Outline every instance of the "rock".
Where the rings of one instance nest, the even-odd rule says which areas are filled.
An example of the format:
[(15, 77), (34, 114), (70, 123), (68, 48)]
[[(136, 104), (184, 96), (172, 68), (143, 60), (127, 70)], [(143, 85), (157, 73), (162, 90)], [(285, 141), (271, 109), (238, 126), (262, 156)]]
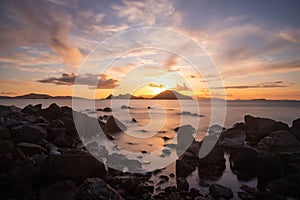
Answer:
[(162, 152), (163, 153), (166, 155), (170, 155), (171, 153), (172, 152), (168, 149), (163, 149)]
[(12, 151), (14, 147), (13, 143), (12, 143), (9, 141), (5, 141), (0, 139), (0, 154), (4, 154), (12, 152)]
[(236, 129), (234, 128), (230, 128), (232, 129), (228, 129), (221, 133), (220, 140), (219, 138), (218, 144), (225, 147), (235, 148), (239, 148), (244, 146), (244, 144), (246, 137), (246, 132), (243, 130)]
[(47, 187), (41, 190), (39, 195), (39, 199), (48, 200), (52, 200), (54, 199), (59, 200), (66, 199), (70, 200), (74, 199), (73, 196), (74, 194), (77, 190), (77, 188), (72, 181), (68, 180), (62, 180)]
[(217, 184), (212, 184), (209, 188), (209, 190), (211, 195), (214, 199), (218, 199), (224, 197), (222, 198), (228, 199), (233, 198), (233, 193), (230, 188), (228, 188), (224, 186)]
[(237, 174), (239, 179), (250, 179), (255, 177), (256, 176), (258, 160), (258, 152), (250, 148), (243, 147), (245, 148), (241, 148), (232, 153), (231, 154), (229, 158), (230, 164), (230, 166), (234, 173)]
[(270, 134), (275, 131), (280, 130), (289, 130), (288, 125), (281, 122), (277, 122), (271, 119), (255, 117), (248, 115), (247, 114), (244, 118), (246, 127), (246, 140), (249, 141), (253, 142), (256, 144), (262, 139), (266, 136)]
[(136, 123), (138, 121), (134, 118), (132, 118), (131, 122)]
[(30, 143), (18, 143), (18, 148), (20, 148), (24, 153), (30, 157), (34, 155), (35, 154), (40, 154), (47, 151), (46, 149), (39, 145)]
[(131, 107), (124, 105), (123, 106), (122, 104), (121, 109), (131, 109)]
[(224, 157), (224, 153), (220, 146), (216, 146), (203, 158), (199, 159), (198, 164), (198, 174), (200, 179), (217, 179), (222, 176), (223, 173), (226, 167), (225, 164), (226, 161)]
[(161, 175), (158, 177), (166, 182), (170, 181), (169, 180), (169, 177), (165, 175)]
[(15, 106), (8, 106), (0, 105), (0, 115), (6, 115), (10, 113), (17, 113), (21, 111), (21, 109)]
[(300, 140), (300, 118), (299, 118), (295, 120), (294, 120), (292, 124), (291, 131), (291, 132), (298, 140), (299, 142)]
[(273, 132), (269, 135), (262, 139), (258, 144), (258, 150), (265, 152), (266, 151), (283, 151), (291, 149), (289, 148), (300, 147), (300, 143), (293, 134), (285, 130), (279, 130)]
[(123, 197), (114, 189), (109, 185), (99, 178), (87, 178), (81, 186), (80, 186), (76, 195), (76, 199), (85, 200), (98, 200), (102, 199), (119, 200), (123, 200)]
[(258, 200), (286, 200), (287, 198), (283, 196), (275, 194), (268, 192), (264, 192), (260, 191), (255, 194), (255, 199)]
[(180, 177), (176, 179), (177, 188), (180, 192), (180, 190), (187, 191), (189, 190), (189, 184), (185, 178)]
[(0, 127), (0, 139), (5, 140), (9, 140), (11, 135), (10, 134), (10, 130), (7, 128)]
[(64, 134), (66, 133), (66, 129), (64, 128), (49, 128), (47, 129), (48, 135), (48, 140), (51, 141), (52, 141), (60, 135)]
[(62, 134), (58, 136), (53, 140), (53, 144), (59, 147), (70, 147), (74, 146), (74, 141), (69, 135), (65, 134)]
[(16, 195), (17, 194), (21, 196), (23, 194), (29, 194), (34, 190), (34, 186), (38, 183), (39, 177), (39, 172), (37, 168), (33, 166), (33, 164), (28, 161), (24, 161), (24, 162), (17, 163), (10, 172), (11, 173), (13, 185), (12, 189)]
[(237, 192), (239, 198), (243, 200), (255, 200), (255, 196), (252, 195), (244, 192)]
[(122, 132), (126, 130), (127, 129), (125, 125), (121, 122), (112, 116), (107, 120), (107, 121), (106, 125), (109, 133), (113, 133)]
[(284, 177), (280, 179), (275, 180), (268, 183), (267, 190), (275, 194), (292, 197), (300, 197), (300, 192), (299, 188), (300, 184), (300, 174), (298, 173), (296, 174), (291, 174)]
[(147, 109), (151, 109), (151, 106), (148, 106)]
[(166, 137), (168, 136), (164, 136), (161, 138), (165, 141), (172, 139), (168, 137)]
[(63, 114), (63, 111), (57, 104), (53, 103), (48, 107), (49, 108), (43, 109), (41, 113), (43, 117), (44, 117), (48, 120), (50, 121), (61, 118)]
[(44, 179), (48, 179), (50, 181), (56, 181), (61, 180), (68, 179), (72, 180), (76, 182), (82, 182), (85, 178), (90, 177), (103, 177), (106, 173), (105, 166), (99, 161), (90, 155), (85, 153), (86, 154), (56, 155), (50, 155), (45, 162), (45, 164), (41, 167), (41, 171)]
[(106, 107), (101, 111), (106, 112), (112, 112), (112, 109), (108, 107)]
[(38, 126), (30, 125), (27, 125), (23, 126), (18, 136), (20, 141), (23, 142), (32, 143), (36, 143), (40, 140), (42, 139), (46, 139), (48, 134), (47, 133), (46, 129), (42, 128)]
[(178, 127), (174, 129), (177, 133), (177, 144), (178, 142), (177, 148), (182, 149), (180, 150), (185, 150), (191, 145), (194, 140), (194, 138), (193, 134), (194, 134), (196, 130), (190, 125), (183, 125), (185, 126)]
[(246, 185), (242, 185), (240, 188), (244, 191), (252, 195), (254, 195), (256, 192), (256, 188), (251, 187)]
[(176, 177), (183, 177), (185, 178), (192, 173), (195, 169), (195, 168), (182, 160), (178, 159), (176, 161)]
[(215, 136), (219, 136), (222, 132), (222, 131), (226, 130), (224, 128), (219, 125), (215, 124), (215, 125), (210, 126), (208, 130), (208, 135)]
[(34, 106), (33, 106), (30, 104), (26, 106), (21, 110), (21, 112), (26, 113), (31, 115), (35, 115), (36, 114), (40, 111), (41, 111), (42, 107), (42, 104), (38, 104)]

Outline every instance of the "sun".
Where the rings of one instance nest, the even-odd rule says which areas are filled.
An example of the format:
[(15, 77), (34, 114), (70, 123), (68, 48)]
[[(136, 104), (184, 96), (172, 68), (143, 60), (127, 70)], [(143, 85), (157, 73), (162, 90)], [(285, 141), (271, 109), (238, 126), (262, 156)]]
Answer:
[(151, 87), (152, 95), (155, 95), (160, 93), (166, 90), (166, 88), (164, 87)]

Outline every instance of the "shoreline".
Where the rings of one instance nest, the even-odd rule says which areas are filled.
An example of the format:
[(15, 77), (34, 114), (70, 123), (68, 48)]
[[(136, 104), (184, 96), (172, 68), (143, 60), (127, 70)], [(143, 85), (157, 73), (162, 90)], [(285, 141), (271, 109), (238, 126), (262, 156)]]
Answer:
[[(1, 174), (3, 178), (1, 184), (3, 198), (20, 198), (47, 199), (49, 195), (74, 199), (86, 198), (90, 195), (102, 195), (106, 198), (124, 199), (157, 199), (170, 198), (174, 199), (182, 197), (193, 199), (217, 199), (221, 197), (229, 199), (235, 196), (244, 199), (286, 198), (292, 196), (299, 195), (300, 165), (300, 151), (299, 136), (300, 132), (299, 119), (294, 121), (291, 126), (270, 119), (258, 118), (247, 115), (244, 123), (239, 123), (228, 129), (221, 127), (211, 127), (205, 139), (218, 141), (216, 145), (208, 155), (202, 159), (198, 157), (203, 141), (193, 141), (191, 146), (176, 160), (175, 171), (169, 174), (158, 176), (160, 182), (156, 186), (151, 179), (153, 175), (161, 173), (161, 170), (139, 174), (132, 174), (108, 168), (96, 160), (88, 152), (101, 150), (99, 153), (113, 165), (119, 163), (112, 163), (116, 159), (121, 159), (124, 165), (135, 170), (142, 167), (141, 161), (128, 159), (116, 154), (111, 154), (104, 148), (92, 142), (85, 147), (78, 136), (73, 120), (73, 112), (71, 108), (65, 106), (59, 107), (55, 103), (44, 109), (40, 104), (33, 106), (27, 106), (22, 109), (10, 106), (1, 106), (1, 112), (0, 145), (2, 162), (1, 167)], [(251, 188), (246, 186), (234, 195), (230, 188), (205, 181), (222, 177), (225, 170), (229, 166), (225, 166), (224, 151), (229, 156), (230, 170), (241, 179), (246, 180), (257, 178), (257, 188)], [(209, 194), (203, 194), (198, 189), (190, 189), (187, 177), (197, 169), (201, 187), (208, 189)], [(109, 125), (108, 120), (99, 122), (107, 136), (113, 136), (117, 128), (114, 118)], [(184, 133), (184, 137), (190, 134), (188, 130), (178, 129), (177, 136)], [(159, 185), (167, 184), (172, 181), (177, 185), (158, 189)], [(173, 147), (176, 151), (180, 150), (180, 144), (186, 141), (178, 140), (177, 146)], [(79, 114), (83, 121), (89, 117)], [(90, 138), (94, 135), (86, 134), (85, 138)], [(90, 131), (90, 127), (84, 127)]]

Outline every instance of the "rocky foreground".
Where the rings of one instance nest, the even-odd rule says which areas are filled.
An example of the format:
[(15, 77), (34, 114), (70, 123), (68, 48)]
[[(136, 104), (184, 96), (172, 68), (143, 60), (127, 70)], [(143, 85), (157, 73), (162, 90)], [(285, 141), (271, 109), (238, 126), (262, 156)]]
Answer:
[[(176, 179), (176, 186), (171, 186), (161, 189), (150, 180), (151, 175), (160, 173), (161, 169), (146, 173), (131, 174), (109, 168), (89, 154), (87, 149), (96, 151), (109, 162), (139, 168), (142, 164), (137, 160), (131, 160), (119, 154), (109, 154), (105, 147), (101, 146), (94, 142), (85, 147), (80, 139), (88, 140), (97, 134), (89, 127), (83, 127), (87, 134), (79, 138), (73, 119), (73, 114), (80, 116), (82, 121), (90, 119), (86, 115), (74, 112), (68, 107), (60, 107), (52, 103), (48, 108), (42, 109), (41, 105), (29, 105), (22, 109), (12, 106), (0, 106), (0, 199), (96, 199), (195, 199), (199, 200), (212, 199), (232, 199), (234, 195), (230, 188), (216, 184), (209, 184), (207, 180), (216, 180), (221, 177), (226, 167), (224, 153), (230, 154), (230, 167), (240, 180), (249, 180), (257, 177), (257, 188), (252, 188), (243, 184), (237, 195), (240, 199), (285, 199), (289, 197), (300, 198), (300, 119), (294, 120), (291, 128), (286, 124), (269, 119), (245, 116), (245, 123), (239, 123), (228, 129), (217, 126), (210, 127), (208, 136), (203, 140), (214, 140), (218, 141), (211, 152), (203, 158), (199, 159), (199, 150), (204, 142), (193, 141), (191, 146), (176, 161), (176, 172), (168, 175), (160, 175), (161, 183), (167, 183), (171, 177)], [(104, 121), (102, 119), (97, 120), (108, 139), (114, 139), (113, 133), (120, 131), (117, 120), (111, 117)], [(209, 194), (204, 194), (194, 188), (190, 188), (186, 178), (198, 168), (199, 181), (200, 186), (209, 188)], [(190, 127), (176, 129), (179, 144), (172, 147), (180, 150), (180, 145), (187, 141), (182, 138), (191, 138)]]

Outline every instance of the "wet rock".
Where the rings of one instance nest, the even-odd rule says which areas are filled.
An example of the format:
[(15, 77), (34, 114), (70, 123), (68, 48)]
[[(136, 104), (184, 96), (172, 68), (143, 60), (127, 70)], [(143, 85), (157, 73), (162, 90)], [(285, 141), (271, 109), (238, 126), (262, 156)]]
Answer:
[(275, 131), (280, 130), (287, 130), (289, 129), (288, 125), (281, 122), (276, 122), (275, 120), (264, 118), (255, 117), (248, 115), (247, 114), (244, 118), (246, 127), (246, 140), (254, 142), (255, 144), (257, 143), (266, 136), (270, 134)]
[(285, 130), (279, 130), (273, 132), (269, 135), (262, 139), (258, 144), (258, 150), (265, 152), (266, 151), (283, 151), (291, 149), (289, 148), (300, 147), (300, 143), (293, 134)]
[(34, 155), (35, 154), (40, 154), (47, 151), (46, 149), (39, 145), (30, 143), (18, 143), (18, 149), (19, 147), (22, 151), (23, 152), (30, 157)]
[(217, 184), (212, 184), (209, 188), (209, 190), (211, 195), (214, 199), (218, 199), (224, 197), (222, 198), (228, 199), (233, 198), (233, 193), (230, 188), (228, 188), (224, 186)]
[(238, 148), (243, 147), (246, 137), (246, 132), (243, 130), (236, 129), (234, 128), (230, 128), (232, 129), (228, 129), (221, 133), (221, 135), (219, 141), (218, 140), (219, 145), (224, 146), (222, 147)]
[(108, 107), (106, 107), (101, 111), (106, 112), (112, 112), (112, 109)]
[(99, 178), (87, 178), (84, 182), (78, 189), (78, 191), (76, 195), (75, 196), (76, 198), (74, 199), (83, 200), (98, 200), (102, 199), (119, 200), (123, 200), (123, 197), (114, 189), (109, 185)]
[(131, 122), (136, 123), (138, 121), (134, 118), (132, 118)]
[(27, 125), (23, 126), (18, 136), (20, 141), (23, 142), (32, 143), (36, 143), (40, 140), (42, 139), (46, 139), (48, 134), (47, 133), (46, 129), (43, 128), (38, 126), (30, 125)]
[(8, 153), (12, 151), (14, 147), (13, 143), (12, 143), (9, 141), (5, 141), (0, 139), (0, 154), (3, 154)]
[(71, 200), (76, 199), (73, 197), (75, 192), (77, 191), (77, 188), (72, 181), (68, 180), (62, 180), (47, 187), (41, 190), (39, 195), (39, 199), (48, 200), (55, 200), (53, 199), (59, 200), (66, 199)]
[(107, 121), (106, 125), (108, 129), (108, 132), (111, 133), (115, 133), (125, 131), (127, 129), (125, 125), (121, 122), (112, 116), (107, 120)]
[(244, 192), (237, 192), (239, 198), (243, 200), (255, 200), (255, 196), (252, 195)]
[(41, 111), (42, 107), (42, 104), (38, 104), (34, 106), (33, 106), (30, 104), (26, 106), (21, 110), (21, 112), (29, 114), (34, 115)]
[(229, 158), (230, 164), (230, 166), (234, 173), (237, 174), (239, 179), (250, 179), (255, 177), (256, 176), (258, 160), (258, 152), (253, 149), (244, 147), (246, 148), (241, 148), (232, 153), (231, 154)]
[(12, 113), (17, 113), (21, 111), (21, 109), (15, 106), (8, 106), (0, 105), (0, 115), (3, 115), (1, 116), (6, 115)]
[(7, 128), (0, 127), (0, 139), (5, 140), (9, 140), (11, 135), (10, 134), (10, 130)]
[(299, 118), (295, 120), (294, 120), (292, 124), (291, 131), (291, 132), (298, 140), (299, 142), (300, 140), (300, 118)]
[(300, 197), (300, 192), (299, 188), (300, 184), (300, 175), (299, 173), (297, 174), (291, 174), (284, 177), (280, 179), (275, 180), (268, 183), (267, 190), (275, 194), (292, 197)]
[(65, 179), (69, 179), (78, 182), (84, 181), (83, 180), (88, 177), (104, 177), (106, 171), (104, 165), (99, 161), (90, 155), (85, 153), (86, 154), (63, 155), (50, 155), (45, 162), (45, 164), (41, 167), (41, 171), (44, 179), (51, 181), (56, 181)]
[(66, 129), (62, 127), (63, 128), (49, 128), (47, 129), (48, 135), (48, 140), (51, 141), (52, 141), (60, 135), (64, 134), (66, 133)]
[(188, 191), (189, 189), (189, 184), (185, 178), (180, 177), (176, 179), (177, 189), (179, 190)]
[(242, 185), (240, 188), (244, 191), (252, 195), (254, 195), (256, 192), (256, 188), (251, 187), (246, 185)]

